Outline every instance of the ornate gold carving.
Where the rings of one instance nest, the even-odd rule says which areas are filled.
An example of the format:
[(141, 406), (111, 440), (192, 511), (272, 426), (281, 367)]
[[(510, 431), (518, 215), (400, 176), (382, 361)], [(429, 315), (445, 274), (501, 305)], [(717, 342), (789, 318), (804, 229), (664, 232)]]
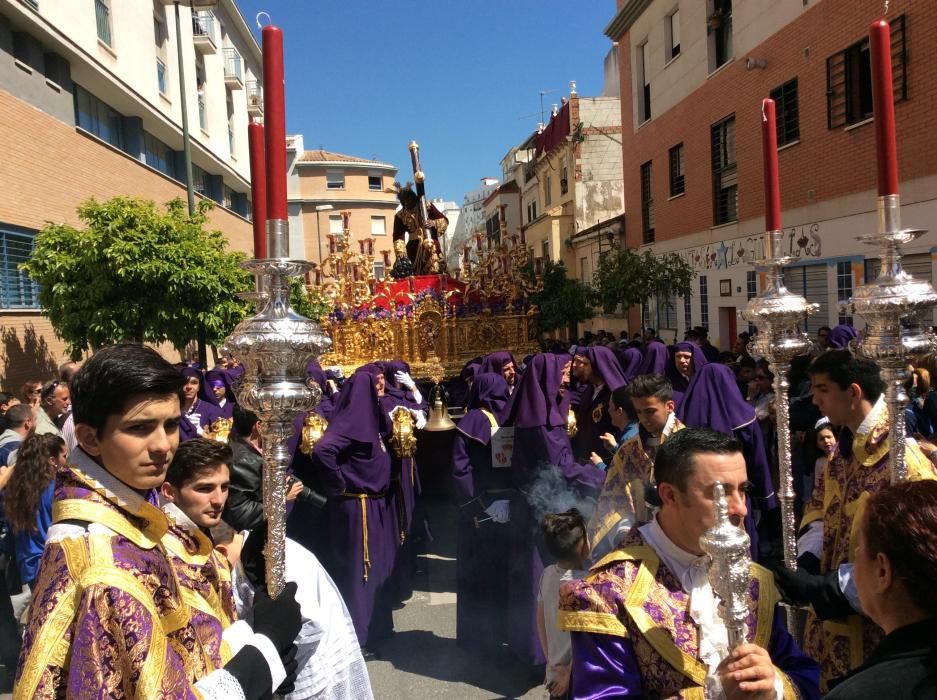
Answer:
[(228, 442), (229, 436), (233, 426), (233, 418), (226, 418), (220, 417), (210, 424), (209, 429), (203, 429), (202, 437), (212, 440), (224, 443)]
[(569, 408), (567, 416), (567, 434), (569, 438), (574, 438), (578, 432), (578, 427), (576, 415), (573, 409)]
[(313, 412), (311, 412), (305, 417), (301, 433), (301, 441), (300, 448), (302, 452), (308, 456), (311, 456), (313, 449), (326, 430), (328, 423), (323, 417)]
[(416, 424), (415, 418), (410, 411), (403, 407), (397, 407), (391, 414), (392, 425), (391, 446), (397, 456), (403, 458), (411, 457), (415, 454), (417, 442), (415, 434)]

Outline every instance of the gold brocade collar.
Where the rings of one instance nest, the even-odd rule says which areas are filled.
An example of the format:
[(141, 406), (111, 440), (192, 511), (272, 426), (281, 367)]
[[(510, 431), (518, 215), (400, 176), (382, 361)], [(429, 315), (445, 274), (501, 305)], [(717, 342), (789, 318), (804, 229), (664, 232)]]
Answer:
[(889, 435), (889, 420), (883, 397), (879, 397), (871, 412), (863, 421), (852, 440), (852, 451), (857, 463), (862, 466), (871, 466), (877, 464), (888, 455), (890, 444), (888, 439)]
[[(78, 447), (70, 452), (67, 473), (73, 482), (72, 487), (88, 489), (90, 494), (58, 499), (53, 504), (53, 523), (59, 523), (70, 520), (93, 524), (99, 524), (124, 537), (143, 549), (151, 549), (157, 545), (168, 530), (168, 520), (161, 510), (147, 501), (142, 495), (116, 478)], [(66, 493), (71, 490), (66, 482)]]
[(204, 565), (209, 559), (214, 547), (213, 542), (186, 514), (173, 503), (169, 502), (164, 502), (161, 507), (164, 514), (169, 521), (170, 527), (163, 539), (164, 546), (172, 554), (189, 563), (196, 565)]

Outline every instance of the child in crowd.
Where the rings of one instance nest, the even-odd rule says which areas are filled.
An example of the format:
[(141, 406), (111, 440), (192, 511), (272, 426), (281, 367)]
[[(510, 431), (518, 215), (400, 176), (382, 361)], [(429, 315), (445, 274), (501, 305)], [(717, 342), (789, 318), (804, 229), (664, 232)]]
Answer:
[(551, 698), (565, 698), (569, 696), (571, 645), (569, 633), (560, 630), (557, 625), (560, 586), (564, 582), (583, 578), (588, 572), (584, 568), (590, 553), (585, 522), (579, 511), (574, 508), (563, 513), (546, 515), (541, 523), (546, 549), (557, 559), (557, 563), (546, 567), (542, 574), (538, 593), (537, 624), (541, 645), (547, 660), (545, 686)]
[(818, 486), (830, 457), (837, 442), (837, 437), (833, 427), (828, 418), (824, 417), (817, 422), (815, 427), (816, 437), (816, 447), (820, 454), (816, 460), (812, 477), (812, 481), (809, 485), (811, 489)]

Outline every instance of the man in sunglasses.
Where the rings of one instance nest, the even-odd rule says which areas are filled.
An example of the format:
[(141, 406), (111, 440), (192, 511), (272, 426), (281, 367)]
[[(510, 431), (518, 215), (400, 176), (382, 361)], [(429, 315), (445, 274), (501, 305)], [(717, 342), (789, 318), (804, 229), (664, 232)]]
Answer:
[(39, 434), (53, 434), (62, 436), (58, 421), (61, 416), (67, 416), (71, 406), (71, 398), (68, 383), (57, 379), (46, 382), (40, 390), (40, 405), (37, 411), (37, 418), (35, 432)]

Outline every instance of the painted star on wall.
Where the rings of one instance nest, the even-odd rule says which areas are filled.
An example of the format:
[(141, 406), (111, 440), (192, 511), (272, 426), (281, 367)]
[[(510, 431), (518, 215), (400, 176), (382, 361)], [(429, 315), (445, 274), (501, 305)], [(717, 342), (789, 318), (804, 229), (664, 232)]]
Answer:
[(729, 265), (728, 256), (730, 249), (725, 243), (726, 242), (722, 241), (717, 251), (718, 258), (717, 267), (723, 269), (727, 269)]

